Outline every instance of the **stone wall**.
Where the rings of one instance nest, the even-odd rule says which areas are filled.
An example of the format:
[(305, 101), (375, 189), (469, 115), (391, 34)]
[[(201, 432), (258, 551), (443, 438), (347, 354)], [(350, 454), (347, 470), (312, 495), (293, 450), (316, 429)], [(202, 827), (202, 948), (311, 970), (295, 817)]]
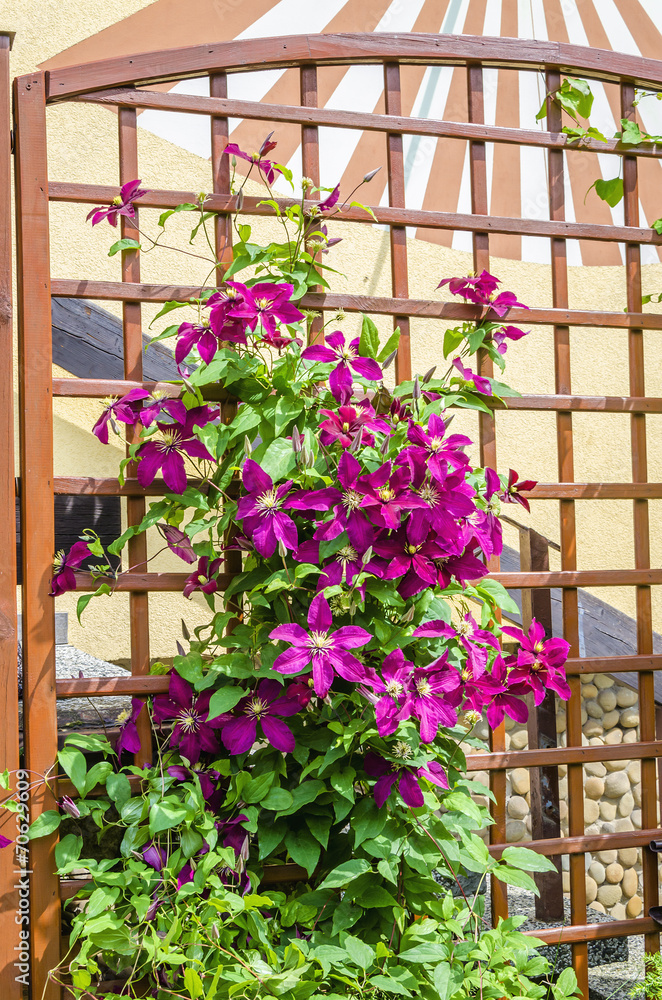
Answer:
[[(641, 765), (639, 760), (614, 760), (584, 764), (584, 810), (586, 835), (641, 829)], [(583, 744), (594, 746), (636, 742), (639, 738), (638, 691), (606, 674), (588, 674), (582, 677), (582, 710)], [(641, 850), (637, 847), (586, 855), (586, 880), (587, 902), (591, 908), (619, 919), (639, 916), (642, 910)], [(506, 839), (512, 843), (531, 840), (529, 772), (522, 767), (507, 771), (507, 812)], [(528, 748), (527, 729), (506, 718), (506, 748), (514, 751)], [(567, 768), (561, 764), (559, 771), (561, 834), (568, 835)], [(566, 746), (566, 715), (563, 703), (557, 703), (557, 734), (559, 746)], [(564, 892), (569, 893), (568, 856), (562, 858)], [(488, 772), (473, 772), (472, 777), (487, 786)], [(475, 734), (484, 739), (488, 738), (486, 724), (482, 722)], [(479, 796), (481, 803), (487, 805), (487, 797)]]

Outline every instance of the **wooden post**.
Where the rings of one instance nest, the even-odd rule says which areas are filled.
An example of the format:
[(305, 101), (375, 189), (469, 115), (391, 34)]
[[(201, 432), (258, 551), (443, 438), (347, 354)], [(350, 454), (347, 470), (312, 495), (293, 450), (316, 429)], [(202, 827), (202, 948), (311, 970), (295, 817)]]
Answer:
[[(561, 837), (560, 820), (558, 768), (551, 766), (530, 768), (530, 809), (533, 841)], [(537, 706), (529, 695), (528, 742), (529, 750), (557, 747), (556, 726), (556, 702), (554, 693), (548, 690), (541, 704)], [(561, 859), (557, 856), (553, 860), (557, 870), (553, 872), (535, 873), (534, 878), (541, 895), (535, 899), (536, 919), (552, 922), (563, 922), (564, 916)], [(533, 530), (520, 528), (520, 569), (524, 572), (549, 572), (549, 547), (546, 539)], [(552, 616), (551, 593), (549, 589), (522, 591), (522, 619), (525, 632), (529, 627), (533, 618), (543, 626), (546, 636), (552, 636)]]

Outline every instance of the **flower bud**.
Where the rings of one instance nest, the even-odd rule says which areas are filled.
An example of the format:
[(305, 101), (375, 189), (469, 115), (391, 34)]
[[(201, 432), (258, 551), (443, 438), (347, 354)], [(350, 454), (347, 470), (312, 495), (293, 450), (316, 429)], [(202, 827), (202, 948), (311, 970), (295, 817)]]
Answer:
[(292, 432), (292, 445), (294, 453), (297, 455), (301, 453), (303, 445), (303, 439), (295, 425)]
[(285, 559), (288, 551), (283, 541), (279, 539), (278, 544), (278, 552), (281, 558)]
[(411, 607), (401, 616), (400, 620), (404, 622), (411, 622), (413, 619), (416, 610), (414, 605)]
[(417, 401), (421, 398), (421, 391), (419, 377), (420, 376), (416, 375), (414, 380), (412, 392), (412, 398)]
[(69, 815), (74, 818), (80, 818), (80, 811), (76, 804), (70, 797), (65, 795), (60, 801), (60, 807)]
[(355, 434), (348, 450), (351, 453), (356, 452), (361, 444), (362, 437), (363, 431), (361, 427), (360, 427)]
[(244, 191), (242, 187), (238, 193), (236, 207), (236, 211), (239, 212), (243, 209), (244, 199)]
[(430, 369), (423, 375), (421, 380), (423, 384), (427, 384), (431, 379), (435, 371), (437, 366), (435, 365)]
[(245, 435), (244, 446), (244, 452), (248, 458), (252, 453), (252, 444), (250, 440), (247, 435)]
[(397, 349), (392, 352), (388, 356), (382, 364), (382, 371), (387, 370), (394, 361), (397, 356)]
[(374, 547), (370, 546), (363, 555), (361, 561), (363, 566), (367, 565), (367, 564), (371, 559), (373, 555), (373, 548)]
[(335, 316), (335, 321), (338, 322), (342, 322), (346, 319), (346, 315), (344, 311), (341, 309), (339, 309)]
[(301, 187), (304, 192), (313, 186), (313, 180), (308, 177), (301, 177)]
[(375, 168), (366, 174), (363, 179), (363, 183), (369, 183), (381, 169), (381, 165), (380, 167)]

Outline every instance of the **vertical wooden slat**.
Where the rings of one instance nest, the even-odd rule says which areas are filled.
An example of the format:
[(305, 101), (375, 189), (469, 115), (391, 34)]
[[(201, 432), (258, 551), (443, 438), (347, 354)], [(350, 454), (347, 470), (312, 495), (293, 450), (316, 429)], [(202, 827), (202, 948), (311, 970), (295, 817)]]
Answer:
[[(387, 160), (389, 203), (391, 207), (405, 208), (405, 184), (402, 133), (387, 133)], [(392, 295), (397, 298), (408, 298), (408, 271), (406, 226), (390, 226), (390, 246), (392, 285)], [(408, 317), (395, 316), (394, 327), (399, 327), (401, 332), (399, 348), (395, 363), (396, 383), (410, 380), (412, 376), (411, 360), (410, 323)], [(400, 67), (398, 63), (386, 63), (384, 67), (385, 93), (385, 111), (387, 115), (400, 116), (402, 112), (401, 107), (401, 92)]]
[[(147, 592), (132, 592), (129, 597), (131, 657), (131, 672), (135, 676), (148, 674), (150, 666), (149, 637), (149, 601)], [(126, 380), (141, 381), (143, 376), (141, 303), (137, 302), (124, 302), (123, 308), (124, 376)], [(135, 110), (121, 108), (118, 113), (119, 145), (119, 172), (121, 185), (139, 177), (137, 146), (137, 114)], [(145, 572), (147, 567), (147, 539), (144, 533), (131, 538), (128, 544), (128, 564), (139, 572)], [(137, 723), (142, 748), (135, 757), (138, 765), (151, 761), (151, 731), (147, 709), (143, 708)], [(139, 251), (123, 251), (122, 256), (122, 281), (140, 282), (140, 266)], [(146, 506), (144, 496), (127, 497), (127, 525), (140, 523), (145, 514)], [(135, 219), (121, 217), (121, 237), (139, 240), (137, 209)], [(127, 445), (136, 439), (137, 431), (130, 425), (127, 429)], [(135, 475), (135, 470), (128, 469), (128, 475)]]
[[(47, 171), (44, 73), (37, 73), (15, 80), (17, 252), (19, 340), (19, 385), (21, 470), (23, 665), (25, 763), (33, 782), (54, 766), (57, 749), (54, 600), (49, 596), (54, 542), (52, 373), (48, 176)], [(30, 908), (32, 996), (45, 1000), (58, 1000), (60, 990), (47, 976), (60, 960), (60, 900), (54, 853), (56, 835), (30, 843)], [(29, 802), (31, 819), (56, 805), (47, 785), (37, 782)]]
[[(229, 138), (229, 125), (227, 117), (211, 116), (211, 136), (213, 187), (213, 193), (230, 193), (230, 166), (229, 157), (222, 155)], [(217, 273), (217, 284), (221, 283), (224, 272), (232, 261), (232, 216), (217, 214), (215, 218), (215, 245), (217, 259), (220, 263)], [(223, 72), (210, 74), (210, 97), (227, 99), (227, 74)]]
[[(310, 179), (316, 187), (320, 185), (319, 134), (317, 126), (304, 125), (301, 129), (302, 143), (302, 176)], [(301, 106), (314, 108), (318, 106), (318, 92), (317, 67), (313, 65), (301, 66), (300, 73), (300, 96)], [(320, 343), (323, 339), (322, 331), (324, 323), (323, 314), (313, 320), (309, 332), (309, 340), (311, 344)], [(317, 292), (322, 292), (324, 288), (315, 285), (310, 291)]]
[[(485, 142), (471, 140), (469, 147), (470, 178), (472, 213), (488, 215), (488, 208)], [(490, 829), (490, 843), (506, 842), (506, 769), (490, 771), (490, 788), (497, 800), (489, 805), (494, 822)], [(470, 122), (481, 125), (484, 120), (483, 73), (481, 64), (467, 64), (468, 116)], [(479, 413), (479, 441), (481, 466), (497, 467), (495, 415)], [(489, 269), (489, 241), (487, 232), (475, 232), (472, 237), (474, 270), (478, 273)], [(492, 915), (493, 922), (508, 916), (508, 898), (506, 885), (493, 878), (491, 887)], [(490, 748), (496, 752), (505, 752), (505, 724), (501, 723), (490, 735)], [(480, 374), (489, 377), (493, 376), (493, 365), (485, 350), (480, 350), (477, 362)], [(499, 567), (498, 556), (490, 560), (490, 569), (496, 571)]]
[[(585, 828), (584, 818), (583, 767), (578, 763), (568, 765), (569, 836), (582, 836)], [(550, 150), (548, 156), (550, 219), (560, 221), (565, 218), (564, 172), (564, 155), (562, 150)], [(574, 471), (572, 413), (557, 413), (557, 448), (559, 479), (563, 482), (573, 482)], [(561, 569), (577, 569), (576, 548), (575, 507), (573, 500), (561, 500), (560, 506)], [(568, 326), (554, 326), (555, 377), (556, 393), (571, 393), (570, 339)], [(584, 854), (570, 855), (571, 921), (578, 924), (586, 924), (586, 895)], [(551, 239), (553, 305), (558, 308), (568, 308), (566, 240)], [(562, 593), (564, 636), (570, 642), (570, 656), (579, 656), (578, 598), (577, 589), (567, 588)], [(571, 698), (567, 708), (567, 746), (582, 746), (581, 693), (581, 679), (577, 676), (569, 678)], [(586, 943), (572, 944), (573, 964), (584, 999), (588, 999), (588, 952)], [(547, 101), (548, 128), (560, 132), (562, 125), (560, 108), (550, 96)], [(547, 72), (546, 83), (548, 93), (554, 93), (561, 84), (559, 72)]]
[[(640, 741), (648, 741), (656, 739), (656, 713), (653, 671), (640, 671), (639, 678)], [(635, 568), (650, 568), (650, 537), (648, 500), (633, 500), (633, 515)], [(653, 637), (651, 591), (650, 586), (637, 586), (636, 593), (637, 650), (639, 654), (653, 653)], [(642, 483), (648, 480), (646, 418), (644, 414), (631, 414), (632, 482)], [(637, 158), (632, 156), (623, 156), (624, 218), (626, 226), (639, 226), (639, 202)], [(641, 312), (642, 308), (641, 257), (639, 244), (625, 244), (627, 310)], [(628, 334), (629, 376), (630, 392), (645, 395), (644, 342), (643, 329), (630, 329)], [(641, 760), (642, 802), (642, 826), (647, 823), (656, 824), (658, 814), (655, 759)], [(658, 904), (658, 857), (645, 846), (642, 853), (644, 913)], [(635, 119), (635, 90), (632, 84), (626, 82), (621, 84), (621, 116), (625, 119)], [(653, 932), (645, 936), (646, 951), (659, 951), (659, 933)]]
[[(11, 136), (9, 55), (12, 37), (7, 33), (0, 33), (0, 356), (4, 359), (0, 369), (0, 426), (4, 435), (3, 446), (0, 452), (0, 587), (0, 748), (0, 769), (12, 772), (11, 788), (16, 789), (16, 774), (19, 764), (15, 531), (15, 482), (13, 429), (14, 417), (12, 365), (13, 349), (12, 308), (11, 185)], [(18, 961), (19, 926), (15, 920), (19, 902), (18, 891), (17, 859), (13, 846), (0, 851), (0, 994), (7, 1000), (18, 1000), (22, 985), (15, 980), (20, 971), (14, 964)], [(17, 835), (16, 816), (8, 811), (0, 809), (0, 834), (14, 841)]]

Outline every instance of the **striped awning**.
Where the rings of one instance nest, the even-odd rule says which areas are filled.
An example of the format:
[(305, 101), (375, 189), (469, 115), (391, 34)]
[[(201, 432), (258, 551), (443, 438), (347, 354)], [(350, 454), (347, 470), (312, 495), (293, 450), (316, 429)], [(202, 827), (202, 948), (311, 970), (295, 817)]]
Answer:
[[(144, 39), (152, 50), (220, 40), (322, 32), (422, 32), (511, 37), (566, 42), (657, 58), (662, 57), (662, 0), (370, 0), (214, 0), (160, 0), (49, 60), (42, 68), (69, 65), (137, 50)], [(409, 136), (404, 139), (406, 207), (465, 213), (471, 212), (468, 149), (465, 140)], [(546, 161), (544, 149), (496, 144), (487, 146), (488, 207), (493, 215), (548, 219)], [(461, 68), (408, 66), (402, 68), (402, 114), (418, 117), (461, 121), (467, 119), (466, 72)], [(320, 128), (321, 183), (332, 187), (340, 180), (343, 193), (352, 189), (368, 170), (385, 163), (384, 135), (356, 130)], [(485, 73), (485, 124), (529, 128), (545, 128), (534, 120), (546, 94), (540, 73), (486, 68)], [(619, 159), (611, 155), (583, 151), (566, 153), (566, 217), (570, 221), (623, 225), (622, 204), (612, 208), (588, 188), (598, 178), (610, 179), (618, 174)], [(319, 104), (325, 108), (369, 112), (384, 112), (383, 79), (379, 66), (327, 67), (319, 71)], [(270, 103), (299, 104), (298, 77), (293, 69), (232, 74), (228, 97)], [(140, 115), (140, 126), (200, 156), (210, 157), (209, 123), (200, 116), (145, 110)], [(496, 235), (490, 239), (493, 256), (548, 263), (550, 242), (543, 238)], [(642, 226), (662, 216), (662, 174), (657, 159), (640, 160)], [(610, 137), (620, 126), (619, 95), (615, 87), (595, 81), (592, 123)], [(568, 260), (571, 265), (620, 264), (623, 258), (620, 247), (569, 241)], [(275, 157), (301, 177), (300, 129), (291, 125), (280, 125)], [(232, 140), (244, 148), (257, 149), (264, 135), (261, 123), (231, 121)], [(645, 131), (662, 134), (662, 102), (648, 97), (637, 108)], [(470, 249), (470, 234), (418, 230), (410, 234), (458, 249)], [(385, 204), (388, 199), (383, 169), (362, 194), (371, 204)], [(209, 94), (207, 78), (183, 81), (170, 89), (181, 93)], [(657, 249), (643, 247), (642, 262), (659, 262)]]

